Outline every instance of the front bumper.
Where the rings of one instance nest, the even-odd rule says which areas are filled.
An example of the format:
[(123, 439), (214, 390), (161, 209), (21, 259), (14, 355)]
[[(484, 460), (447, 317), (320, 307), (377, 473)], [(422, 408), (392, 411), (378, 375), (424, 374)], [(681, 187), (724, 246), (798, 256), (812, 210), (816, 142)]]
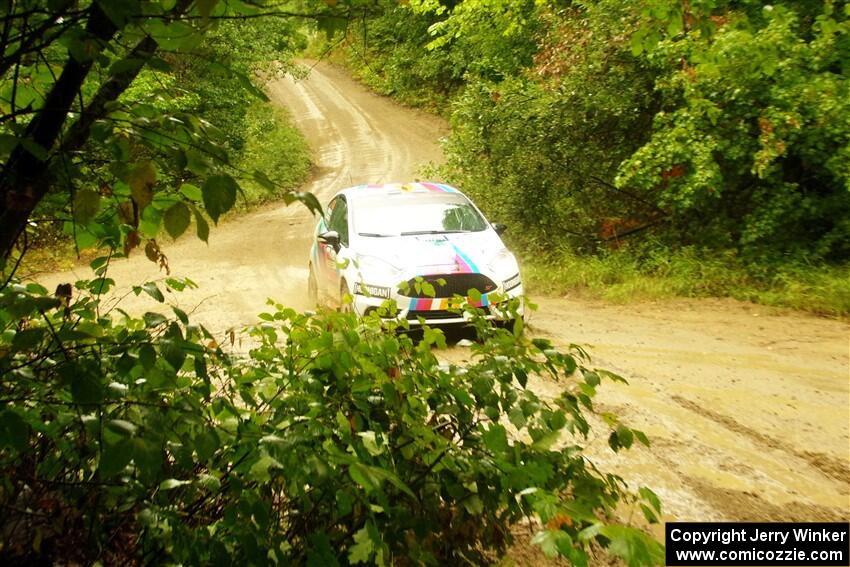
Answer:
[[(395, 294), (390, 297), (395, 301), (398, 308), (396, 319), (407, 320), (411, 326), (418, 326), (424, 324), (431, 326), (467, 323), (471, 317), (469, 313), (456, 313), (450, 310), (454, 298), (415, 298)], [(522, 302), (523, 286), (521, 284), (506, 292), (499, 289), (493, 292), (481, 295), (480, 301), (473, 301), (467, 297), (467, 304), (483, 309), (486, 318), (492, 320), (505, 320), (509, 317), (499, 309), (499, 304), (491, 303), (490, 298), (496, 295), (509, 298), (520, 298), (520, 304), (518, 310), (518, 315), (524, 318), (524, 306)], [(364, 316), (380, 307), (387, 299), (378, 297), (354, 294), (352, 306), (359, 316)]]

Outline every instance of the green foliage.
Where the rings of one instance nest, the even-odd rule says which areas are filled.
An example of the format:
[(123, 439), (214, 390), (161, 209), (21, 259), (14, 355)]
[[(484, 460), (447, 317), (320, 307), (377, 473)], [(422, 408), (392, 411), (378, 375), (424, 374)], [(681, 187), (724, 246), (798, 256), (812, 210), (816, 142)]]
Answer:
[[(18, 236), (25, 230), (24, 248), (43, 237), (53, 242), (57, 228), (73, 239), (78, 250), (101, 245), (129, 254), (136, 248), (160, 250), (155, 240), (163, 231), (174, 237), (187, 231), (193, 218), (199, 238), (208, 239), (208, 223), (234, 206), (243, 182), (263, 179), (266, 195), (284, 196), (288, 202), (299, 200), (316, 210), (315, 200), (292, 190), (308, 169), (305, 146), (283, 115), (268, 106), (266, 94), (255, 84), (278, 75), (295, 50), (303, 45), (297, 22), (264, 2), (155, 2), (91, 3), (78, 9), (66, 3), (48, 3), (30, 0), (9, 8), (0, 67), (4, 71), (0, 91), (0, 158), (5, 164), (0, 181), (0, 251), (6, 261)], [(247, 151), (274, 154), (269, 171), (245, 170), (242, 165), (256, 165)], [(204, 199), (181, 188), (188, 185), (207, 188)], [(59, 84), (63, 73), (78, 82)], [(161, 251), (147, 256), (163, 264)], [(332, 10), (344, 14), (350, 7), (342, 4)], [(316, 15), (332, 8), (320, 2)], [(44, 107), (49, 97), (57, 98), (53, 108)], [(269, 133), (277, 125), (285, 134)], [(259, 200), (252, 191), (248, 202)]]
[(850, 112), (850, 83), (847, 75), (850, 58), (850, 19), (827, 2), (812, 13), (807, 5), (781, 2), (752, 13), (731, 12), (718, 20), (714, 33), (697, 30), (662, 41), (650, 50), (646, 57), (662, 71), (656, 85), (666, 111), (656, 114), (651, 140), (621, 165), (616, 185), (652, 191), (659, 206), (668, 211), (678, 232), (690, 229), (689, 242), (724, 242), (750, 254), (771, 255), (786, 254), (814, 259), (848, 259), (850, 253), (850, 130), (844, 117)]
[[(450, 85), (436, 100), (451, 111), (452, 132), (446, 144), (448, 164), (430, 175), (450, 180), (476, 199), (490, 217), (513, 227), (507, 238), (530, 255), (550, 252), (555, 241), (582, 255), (604, 254), (607, 248), (637, 242), (641, 258), (646, 244), (658, 243), (660, 254), (690, 246), (716, 250), (716, 257), (733, 256), (747, 274), (778, 267), (806, 288), (812, 278), (795, 266), (811, 266), (828, 274), (828, 265), (845, 265), (850, 257), (850, 188), (847, 63), (850, 59), (850, 20), (846, 3), (814, 2), (735, 3), (722, 0), (675, 3), (659, 0), (556, 3), (493, 2), (472, 0), (454, 3), (420, 1), (368, 21), (363, 42), (353, 41), (351, 64), (363, 72), (377, 89), (416, 103)], [(754, 276), (752, 293), (777, 288), (765, 278)], [(843, 310), (836, 295), (827, 311)], [(505, 56), (504, 47), (511, 45), (516, 58)], [(815, 300), (809, 307), (821, 311), (825, 305)], [(451, 71), (451, 81), (436, 74)], [(801, 296), (786, 298), (797, 305)]]
[(665, 299), (672, 297), (728, 297), (773, 306), (794, 308), (825, 315), (844, 317), (850, 314), (850, 270), (847, 266), (821, 267), (785, 261), (755, 265), (731, 252), (722, 254), (712, 250), (689, 247), (670, 249), (656, 243), (649, 243), (644, 248), (606, 251), (587, 257), (564, 251), (527, 259), (523, 265), (523, 275), (531, 293), (586, 295), (616, 302)]
[(534, 47), (533, 36), (536, 31), (536, 21), (533, 17), (534, 1), (505, 2), (452, 2), (451, 18), (445, 4), (418, 0), (410, 3), (382, 2), (380, 11), (354, 25), (349, 37), (341, 44), (347, 63), (358, 77), (379, 92), (394, 96), (403, 102), (445, 109), (447, 101), (465, 82), (468, 77), (479, 77), (496, 80), (509, 76), (531, 63)]
[[(40, 286), (13, 283), (0, 291), (0, 504), (0, 555), (4, 562), (42, 560), (200, 564), (239, 563), (375, 564), (484, 562), (511, 543), (510, 526), (532, 516), (546, 526), (539, 537), (544, 549), (586, 564), (588, 544), (595, 542), (634, 565), (660, 562), (661, 547), (641, 532), (618, 526), (611, 516), (618, 503), (639, 500), (651, 513), (661, 506), (650, 490), (631, 496), (618, 476), (598, 472), (582, 454), (601, 377), (620, 378), (589, 367), (586, 354), (576, 346), (562, 353), (547, 341), (492, 327), (478, 316), (472, 321), (480, 337), (472, 349), (473, 361), (462, 366), (440, 362), (431, 349), (445, 340), (439, 330), (426, 328), (420, 341), (413, 341), (398, 324), (333, 312), (308, 317), (276, 304), (251, 331), (255, 345), (247, 358), (227, 355), (203, 327), (192, 324), (182, 310), (165, 306), (140, 318), (104, 311), (98, 293), (112, 282), (106, 278), (107, 257), (93, 261), (99, 279), (77, 283), (73, 298), (49, 296)], [(606, 414), (614, 451), (647, 438)], [(549, 401), (526, 386), (532, 376), (561, 382), (564, 393)], [(192, 282), (169, 279), (135, 289), (162, 303), (163, 285), (177, 292)]]
[(257, 102), (249, 107), (246, 116), (245, 146), (236, 162), (239, 169), (246, 172), (253, 172), (252, 177), (243, 179), (241, 183), (246, 203), (252, 204), (281, 197), (285, 199), (298, 187), (303, 183), (309, 173), (311, 163), (309, 149), (303, 137), (291, 123), (290, 118), (285, 110), (266, 103)]

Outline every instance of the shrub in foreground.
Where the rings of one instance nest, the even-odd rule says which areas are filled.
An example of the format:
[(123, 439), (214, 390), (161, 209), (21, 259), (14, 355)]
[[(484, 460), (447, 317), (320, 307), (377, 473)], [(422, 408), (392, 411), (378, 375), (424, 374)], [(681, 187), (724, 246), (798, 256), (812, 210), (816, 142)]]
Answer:
[[(116, 310), (105, 312), (98, 294), (113, 283), (102, 274), (100, 279), (76, 284), (75, 298), (49, 296), (41, 286), (12, 283), (0, 290), (0, 556), (3, 563), (35, 561), (196, 564), (424, 564), (489, 563), (512, 542), (511, 526), (532, 517), (540, 521), (536, 541), (547, 553), (563, 555), (576, 565), (587, 564), (589, 546), (595, 544), (635, 565), (661, 562), (661, 547), (639, 530), (613, 522), (613, 512), (625, 499), (654, 521), (660, 505), (650, 490), (633, 497), (618, 476), (600, 473), (582, 454), (595, 392), (602, 378), (620, 378), (591, 368), (581, 348), (562, 353), (545, 340), (524, 337), (520, 323), (513, 329), (494, 328), (478, 317), (472, 321), (480, 340), (472, 348), (472, 361), (461, 365), (441, 363), (432, 350), (446, 342), (440, 331), (426, 328), (417, 342), (394, 324), (332, 312), (311, 316), (275, 305), (251, 331), (255, 346), (247, 356), (228, 355), (202, 326), (193, 325), (181, 309), (165, 307), (136, 319)], [(607, 415), (609, 443), (615, 451), (647, 438)], [(543, 399), (526, 385), (540, 375), (561, 382), (564, 391), (554, 400)], [(163, 302), (161, 286), (151, 282), (135, 290)], [(177, 290), (192, 282), (169, 279), (163, 284)]]

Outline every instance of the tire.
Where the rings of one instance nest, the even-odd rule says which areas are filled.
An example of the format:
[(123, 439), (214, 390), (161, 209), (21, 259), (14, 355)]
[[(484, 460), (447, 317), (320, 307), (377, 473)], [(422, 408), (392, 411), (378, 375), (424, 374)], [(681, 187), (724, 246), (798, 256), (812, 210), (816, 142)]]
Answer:
[(307, 287), (308, 296), (308, 300), (312, 308), (318, 306), (318, 289), (316, 277), (314, 270), (312, 265), (309, 265), (309, 271)]

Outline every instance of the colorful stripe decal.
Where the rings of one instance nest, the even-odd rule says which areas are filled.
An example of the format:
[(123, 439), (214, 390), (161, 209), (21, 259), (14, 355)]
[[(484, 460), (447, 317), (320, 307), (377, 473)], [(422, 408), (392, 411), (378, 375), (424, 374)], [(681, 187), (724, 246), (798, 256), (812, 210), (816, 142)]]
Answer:
[[(452, 307), (449, 298), (410, 298), (408, 308), (411, 311), (425, 311), (446, 310)], [(477, 301), (473, 301), (469, 296), (465, 298), (467, 303), (474, 307), (487, 307), (490, 303), (487, 294), (482, 294), (481, 298)]]
[(474, 262), (453, 243), (451, 244), (456, 253), (455, 260), (456, 271), (462, 273), (475, 273), (480, 272)]
[(426, 182), (415, 184), (418, 185), (433, 192), (455, 193), (459, 192), (455, 188), (445, 184), (439, 184)]

